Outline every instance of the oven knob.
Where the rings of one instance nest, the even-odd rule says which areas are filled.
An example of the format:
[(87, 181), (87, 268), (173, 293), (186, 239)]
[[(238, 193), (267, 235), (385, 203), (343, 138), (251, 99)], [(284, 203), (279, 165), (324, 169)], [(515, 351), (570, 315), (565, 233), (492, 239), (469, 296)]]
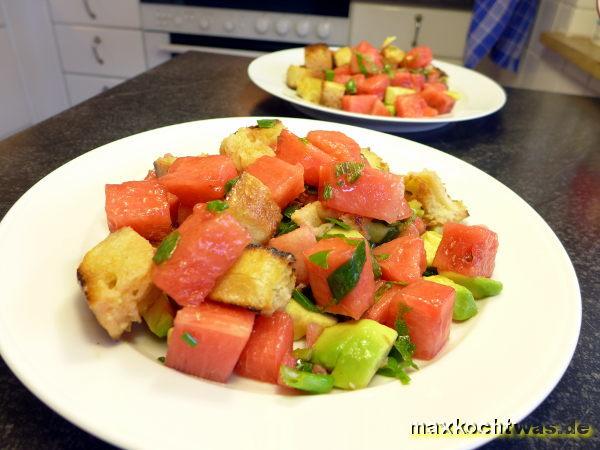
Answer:
[(308, 35), (310, 31), (310, 23), (307, 21), (301, 21), (296, 24), (296, 32), (298, 36), (304, 37)]
[(317, 27), (317, 34), (319, 38), (324, 39), (328, 37), (330, 35), (331, 31), (331, 27), (329, 22), (321, 22)]
[(208, 29), (210, 24), (209, 23), (208, 19), (204, 18), (202, 18), (199, 23), (200, 28), (203, 30), (204, 30)]
[(229, 32), (232, 32), (234, 29), (234, 23), (231, 21), (229, 20), (224, 23), (224, 29)]
[(262, 17), (264, 18), (260, 18), (256, 21), (255, 28), (258, 33), (263, 34), (267, 32), (269, 28), (270, 23), (269, 19)]
[(290, 24), (289, 20), (284, 19), (276, 23), (276, 32), (280, 35), (284, 35), (288, 32), (290, 28)]

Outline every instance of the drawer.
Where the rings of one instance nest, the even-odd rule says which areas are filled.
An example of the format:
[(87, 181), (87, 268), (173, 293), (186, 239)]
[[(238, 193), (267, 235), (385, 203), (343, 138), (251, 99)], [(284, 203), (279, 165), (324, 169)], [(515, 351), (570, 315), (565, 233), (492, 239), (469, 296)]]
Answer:
[(139, 0), (49, 0), (51, 8), (52, 16), (54, 21), (59, 23), (101, 25), (106, 26), (139, 28), (141, 27)]
[(362, 40), (367, 40), (378, 47), (387, 36), (397, 36), (396, 45), (405, 50), (411, 49), (414, 36), (416, 19), (420, 14), (421, 20), (421, 26), (418, 41), (418, 45), (426, 45), (432, 48), (435, 58), (445, 58), (462, 59), (466, 38), (472, 15), (470, 11), (463, 10), (441, 9), (387, 5), (361, 2), (352, 2), (350, 15), (351, 29), (351, 42), (355, 44)]
[(55, 25), (56, 35), (64, 71), (74, 73), (128, 78), (142, 72), (146, 69), (142, 36), (140, 31), (64, 25)]
[(5, 24), (5, 20), (3, 16), (2, 2), (1, 4), (0, 2), (0, 27), (4, 26)]
[(122, 78), (97, 77), (93, 76), (70, 74), (66, 74), (65, 77), (66, 83), (71, 105), (75, 105), (83, 101), (109, 89), (126, 80)]

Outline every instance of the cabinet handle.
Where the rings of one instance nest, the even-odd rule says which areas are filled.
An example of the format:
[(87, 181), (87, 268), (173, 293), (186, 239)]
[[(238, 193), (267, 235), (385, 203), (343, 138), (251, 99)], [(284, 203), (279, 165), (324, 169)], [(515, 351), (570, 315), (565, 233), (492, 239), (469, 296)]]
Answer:
[(95, 20), (97, 17), (93, 10), (92, 10), (88, 0), (82, 0), (85, 9), (87, 13), (91, 19)]
[(104, 64), (104, 60), (103, 59), (100, 55), (98, 50), (98, 46), (103, 42), (99, 36), (95, 36), (93, 42), (92, 47), (92, 51), (95, 59), (98, 63), (98, 64), (102, 65)]
[(415, 27), (413, 39), (411, 46), (415, 48), (418, 44), (418, 41), (421, 28), (422, 24), (423, 18), (422, 14), (419, 14), (415, 15)]

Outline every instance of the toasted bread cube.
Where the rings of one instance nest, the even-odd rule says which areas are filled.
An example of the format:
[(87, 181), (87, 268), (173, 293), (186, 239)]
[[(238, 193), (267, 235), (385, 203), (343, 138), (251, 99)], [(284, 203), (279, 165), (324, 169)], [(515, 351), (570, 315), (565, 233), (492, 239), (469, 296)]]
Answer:
[(374, 152), (369, 148), (361, 148), (361, 154), (367, 161), (371, 167), (381, 170), (385, 172), (389, 172), (389, 166), (379, 155)]
[(307, 45), (304, 52), (305, 54), (305, 65), (308, 70), (316, 72), (324, 71), (333, 68), (333, 62), (332, 53), (328, 46), (323, 43)]
[(417, 173), (409, 173), (404, 177), (405, 189), (405, 195), (407, 202), (414, 199), (420, 202), (424, 211), (423, 219), (429, 228), (433, 228), (444, 224), (448, 222), (459, 222), (469, 216), (468, 212), (465, 206), (461, 201), (451, 199), (446, 190), (440, 178), (435, 171), (428, 170), (424, 170)]
[(151, 281), (151, 272), (154, 249), (150, 243), (129, 227), (124, 227), (111, 234), (104, 240), (87, 252), (77, 270), (77, 276), (85, 294), (90, 308), (100, 324), (113, 339), (119, 339), (123, 332), (130, 329), (132, 322), (140, 322), (140, 308), (147, 307), (147, 297), (151, 295), (155, 289)]
[(257, 126), (247, 127), (240, 128), (234, 133), (223, 140), (220, 147), (220, 153), (231, 157), (238, 171), (242, 170), (259, 158), (263, 156), (275, 156), (275, 150), (277, 143), (277, 139), (283, 128), (281, 121), (277, 120), (274, 126), (267, 128), (261, 128)]
[(387, 64), (395, 68), (402, 62), (405, 56), (405, 52), (396, 46), (392, 45), (388, 45), (383, 49), (382, 53), (384, 64)]
[(304, 76), (308, 76), (309, 72), (307, 68), (302, 66), (294, 65), (289, 65), (286, 76), (286, 82), (287, 86), (293, 89), (297, 89), (298, 83)]
[(334, 58), (335, 66), (338, 67), (346, 64), (350, 64), (351, 62), (352, 55), (352, 51), (350, 47), (343, 47), (334, 52)]
[(305, 205), (301, 208), (297, 209), (291, 216), (291, 218), (297, 225), (307, 227), (311, 230), (316, 237), (320, 237), (332, 228), (334, 224), (323, 221), (328, 217), (335, 217), (335, 213), (322, 205), (320, 201), (315, 201)]
[(345, 85), (343, 84), (331, 81), (324, 81), (323, 86), (321, 97), (321, 104), (330, 107), (334, 108), (341, 109), (342, 105), (342, 98), (345, 93)]
[(154, 161), (154, 167), (155, 173), (157, 177), (161, 177), (165, 175), (168, 171), (170, 167), (175, 161), (177, 158), (169, 153), (166, 153), (165, 155), (159, 158)]
[(227, 211), (243, 226), (247, 229), (252, 238), (253, 243), (264, 243), (272, 237), (282, 217), (280, 209), (276, 202), (272, 198), (269, 188), (257, 178), (245, 171), (240, 177), (238, 182), (233, 186), (226, 199), (229, 206)]
[(292, 264), (294, 260), (292, 255), (272, 248), (250, 245), (244, 251), (236, 263), (222, 276), (209, 296), (212, 300), (244, 307), (269, 315), (275, 311), (285, 307), (291, 298), (292, 291), (295, 286), (295, 276)]
[(323, 87), (323, 80), (310, 76), (306, 76), (299, 80), (297, 88), (297, 92), (300, 97), (310, 102), (319, 104), (321, 98)]

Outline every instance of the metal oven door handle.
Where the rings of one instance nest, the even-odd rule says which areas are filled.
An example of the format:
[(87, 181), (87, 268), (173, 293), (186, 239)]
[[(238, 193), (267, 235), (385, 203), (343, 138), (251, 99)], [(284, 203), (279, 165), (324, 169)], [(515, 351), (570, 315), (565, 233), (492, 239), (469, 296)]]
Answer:
[(264, 54), (264, 52), (260, 52), (240, 49), (232, 49), (212, 47), (175, 44), (165, 44), (158, 47), (158, 51), (173, 54), (181, 54), (190, 51), (198, 51), (221, 54), (237, 56), (243, 56), (256, 57)]

